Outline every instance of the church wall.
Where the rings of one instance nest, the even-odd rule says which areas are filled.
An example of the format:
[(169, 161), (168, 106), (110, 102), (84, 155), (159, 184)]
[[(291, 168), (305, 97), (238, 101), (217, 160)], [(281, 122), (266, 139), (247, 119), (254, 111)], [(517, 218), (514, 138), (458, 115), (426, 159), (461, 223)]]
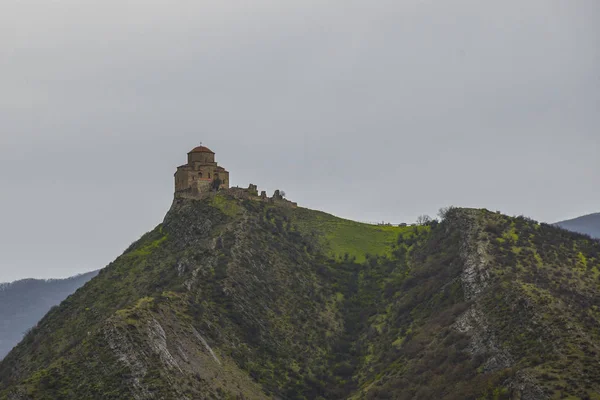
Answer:
[(217, 167), (217, 163), (215, 162), (211, 163), (205, 162), (195, 162), (191, 164), (188, 165), (191, 167), (196, 170), (200, 168), (201, 167), (206, 167), (206, 166), (215, 168)]
[(188, 153), (188, 164), (192, 165), (192, 164), (196, 162), (205, 163), (215, 163), (214, 159), (215, 155), (211, 153), (203, 152), (195, 152), (191, 153)]
[(224, 188), (229, 188), (229, 183), (230, 185), (229, 178), (229, 172), (222, 170), (220, 171), (215, 169), (213, 177), (218, 177), (221, 181), (221, 187)]
[(177, 191), (185, 189), (189, 187), (189, 176), (188, 171), (187, 171), (183, 169), (178, 169), (175, 174), (175, 190)]
[(220, 180), (221, 178), (222, 183), (221, 187), (225, 188), (229, 188), (230, 183), (229, 178), (229, 172), (220, 172), (219, 174)]
[(197, 182), (198, 191), (199, 193), (208, 192), (211, 190), (212, 182), (213, 181), (206, 180), (202, 180)]
[(175, 174), (175, 190), (182, 196), (197, 196), (202, 194), (211, 190), (212, 186), (212, 181), (218, 176), (222, 183), (221, 188), (229, 188), (230, 184), (229, 179), (229, 173), (227, 172), (215, 162), (213, 153), (198, 152), (196, 153), (188, 153), (188, 164), (178, 168)]
[[(214, 173), (215, 167), (208, 165), (210, 166), (199, 166), (197, 172), (197, 173), (201, 172), (202, 174), (202, 178), (208, 179), (212, 179), (214, 177)], [(210, 177), (209, 175), (210, 173)]]

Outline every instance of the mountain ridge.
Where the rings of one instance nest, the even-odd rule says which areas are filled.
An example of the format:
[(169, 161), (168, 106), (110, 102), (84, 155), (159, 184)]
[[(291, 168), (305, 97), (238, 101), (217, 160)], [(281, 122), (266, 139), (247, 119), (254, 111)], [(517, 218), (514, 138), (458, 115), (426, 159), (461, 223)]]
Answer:
[(52, 307), (57, 305), (90, 279), (97, 275), (97, 270), (62, 279), (37, 279), (31, 278), (18, 280), (12, 282), (0, 283), (0, 360), (21, 340), (27, 330), (33, 327)]
[(132, 398), (366, 398), (551, 398), (563, 396), (591, 396), (600, 390), (600, 368), (593, 361), (598, 354), (598, 285), (600, 245), (583, 236), (521, 217), (512, 218), (485, 210), (450, 209), (442, 222), (410, 227), (380, 227), (356, 223), (313, 210), (284, 207), (238, 198), (223, 191), (201, 200), (176, 200), (162, 223), (144, 236), (82, 288), (49, 313), (0, 364), (0, 399), (122, 397), (125, 393)]
[(593, 213), (575, 218), (555, 223), (556, 225), (568, 230), (588, 235), (596, 239), (600, 239), (600, 213)]

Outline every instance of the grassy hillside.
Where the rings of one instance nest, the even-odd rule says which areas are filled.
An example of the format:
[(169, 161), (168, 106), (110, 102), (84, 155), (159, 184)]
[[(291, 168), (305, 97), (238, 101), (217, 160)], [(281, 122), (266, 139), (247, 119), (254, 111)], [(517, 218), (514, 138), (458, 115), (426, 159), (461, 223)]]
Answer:
[(366, 224), (339, 218), (323, 212), (298, 207), (292, 214), (292, 221), (306, 234), (316, 234), (324, 248), (327, 255), (334, 257), (354, 257), (360, 263), (365, 261), (367, 255), (390, 255), (399, 235), (410, 235), (412, 231), (410, 227), (403, 227)]
[(401, 228), (364, 225), (303, 208), (295, 209), (231, 197), (225, 192), (201, 201), (177, 200), (162, 223), (135, 243), (88, 284), (50, 312), (0, 364), (0, 398), (21, 399), (90, 398), (161, 398), (404, 399), (598, 398), (600, 387), (598, 359), (600, 338), (599, 287), (600, 245), (588, 238), (522, 218), (511, 218), (483, 210), (451, 209), (443, 223)]

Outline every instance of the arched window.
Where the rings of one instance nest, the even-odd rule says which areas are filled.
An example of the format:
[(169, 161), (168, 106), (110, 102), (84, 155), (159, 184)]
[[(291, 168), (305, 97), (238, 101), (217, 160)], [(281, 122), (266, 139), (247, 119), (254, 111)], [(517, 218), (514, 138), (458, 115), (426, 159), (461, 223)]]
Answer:
[(208, 174), (208, 178), (210, 179), (211, 178), (211, 174), (209, 172)]
[(199, 172), (199, 177), (202, 178), (202, 172)]

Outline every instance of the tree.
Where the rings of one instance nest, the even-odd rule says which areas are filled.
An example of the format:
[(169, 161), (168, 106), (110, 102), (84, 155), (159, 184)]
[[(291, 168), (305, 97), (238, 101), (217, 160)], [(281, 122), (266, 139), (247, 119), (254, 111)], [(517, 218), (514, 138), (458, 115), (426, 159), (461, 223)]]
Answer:
[(456, 207), (451, 205), (451, 206), (439, 208), (438, 215), (442, 221), (446, 219), (449, 214), (454, 210), (456, 209)]
[(432, 220), (432, 218), (430, 216), (426, 215), (421, 215), (417, 218), (416, 223), (418, 225), (425, 225), (431, 222)]
[(212, 182), (212, 184), (211, 185), (213, 190), (215, 191), (219, 190), (221, 183), (222, 185), (222, 180), (221, 182), (220, 178), (215, 178)]

